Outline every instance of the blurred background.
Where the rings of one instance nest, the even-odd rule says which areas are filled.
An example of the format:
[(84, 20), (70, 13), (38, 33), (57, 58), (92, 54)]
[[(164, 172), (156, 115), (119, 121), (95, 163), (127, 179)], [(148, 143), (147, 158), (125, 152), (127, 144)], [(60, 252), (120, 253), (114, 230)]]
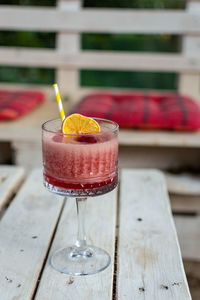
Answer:
[[(122, 142), (120, 146), (120, 167), (153, 168), (158, 168), (165, 172), (173, 211), (183, 255), (185, 267), (193, 299), (200, 300), (200, 238), (200, 182), (199, 178), (200, 168), (200, 136), (189, 132), (176, 134), (172, 131), (166, 132), (137, 132), (131, 148), (125, 134), (122, 133)], [(79, 85), (84, 88), (91, 88), (122, 89), (122, 91), (133, 89), (145, 91), (154, 90), (158, 91), (187, 92), (199, 105), (200, 79), (198, 60), (200, 51), (199, 23), (197, 18), (196, 23), (188, 22), (191, 40), (183, 40), (188, 37), (187, 22), (183, 24), (185, 29), (172, 30), (174, 33), (119, 33), (85, 32), (80, 34), (80, 48), (82, 52), (91, 51), (120, 51), (124, 53), (137, 52), (143, 53), (174, 54), (180, 62), (176, 67), (165, 67), (165, 71), (147, 70), (121, 70), (86, 68), (80, 68), (78, 75)], [(15, 123), (0, 124), (0, 164), (13, 164), (22, 165), (28, 170), (36, 166), (41, 166), (40, 121), (45, 121), (43, 112), (48, 113), (48, 118), (55, 116), (55, 107), (49, 104), (48, 109), (41, 107), (39, 117), (36, 110), (30, 118), (31, 133), (26, 125), (29, 120), (29, 114)], [(4, 58), (0, 58), (0, 82), (2, 89), (12, 90), (21, 87), (35, 87), (46, 92), (45, 86), (50, 87), (59, 78), (55, 63), (46, 67), (31, 66), (31, 58), (28, 64), (12, 63), (6, 55), (8, 48), (4, 48), (5, 52), (2, 57), (6, 58), (8, 63), (4, 63)], [(195, 0), (186, 1), (182, 0), (86, 0), (81, 3), (81, 8), (112, 9), (121, 9), (125, 11), (129, 9), (164, 10), (171, 10), (175, 12), (194, 11), (200, 11), (199, 1)], [(12, 20), (9, 20), (8, 28), (0, 23), (0, 47), (5, 47), (23, 48), (55, 50), (60, 42), (56, 31), (24, 30), (11, 28)], [(13, 0), (5, 1), (1, 0), (0, 5), (10, 7), (31, 7), (56, 8), (63, 0)], [(70, 95), (66, 91), (61, 79), (61, 91), (65, 107), (69, 110)], [(52, 98), (55, 105), (53, 93), (48, 90), (46, 98)], [(18, 52), (12, 52), (10, 58), (17, 60)], [(76, 78), (76, 74), (66, 74), (71, 79)], [(21, 131), (25, 137), (22, 142)], [(128, 138), (133, 133), (128, 132)], [(182, 54), (187, 58), (184, 61)], [(81, 98), (77, 96), (77, 101)]]
[[(181, 50), (181, 41), (180, 36), (169, 34), (121, 34), (83, 33), (81, 36), (81, 48), (84, 50), (107, 50), (154, 52), (162, 52), (179, 53)], [(81, 86), (102, 87), (138, 88), (147, 89), (154, 89), (177, 90), (177, 74), (170, 72), (165, 73), (159, 72), (114, 71), (110, 70), (105, 71), (91, 70), (81, 70), (80, 76)], [(38, 48), (56, 48), (56, 32), (47, 32), (43, 33), (39, 32), (5, 31), (0, 31), (0, 46), (12, 46)], [(139, 9), (143, 8), (150, 9), (185, 9), (185, 0), (148, 0), (127, 0), (121, 1), (111, 0), (107, 1), (101, 0), (87, 0), (83, 2), (83, 8), (128, 8)], [(53, 84), (55, 80), (55, 70), (42, 68), (23, 68), (0, 66), (0, 82), (10, 82), (44, 84)], [(28, 0), (14, 0), (12, 1), (1, 1), (1, 4), (9, 5), (38, 6), (43, 6), (52, 7), (56, 6), (56, 1), (50, 1), (44, 0), (40, 1)]]

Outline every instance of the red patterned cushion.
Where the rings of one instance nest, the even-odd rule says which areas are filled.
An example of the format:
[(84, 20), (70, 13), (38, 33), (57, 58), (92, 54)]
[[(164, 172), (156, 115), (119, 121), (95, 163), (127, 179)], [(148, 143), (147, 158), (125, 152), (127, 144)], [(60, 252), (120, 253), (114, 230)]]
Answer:
[(32, 91), (12, 91), (0, 90), (0, 120), (11, 120), (16, 119), (24, 115), (30, 111), (43, 101), (44, 101), (44, 94), (40, 92)]
[(125, 128), (163, 129), (186, 130), (196, 130), (200, 128), (200, 109), (196, 103), (191, 98), (174, 93), (134, 92), (135, 93), (117, 95), (117, 94), (106, 93), (92, 94), (84, 98), (73, 111), (87, 116), (105, 118), (112, 120), (118, 123), (120, 127)]

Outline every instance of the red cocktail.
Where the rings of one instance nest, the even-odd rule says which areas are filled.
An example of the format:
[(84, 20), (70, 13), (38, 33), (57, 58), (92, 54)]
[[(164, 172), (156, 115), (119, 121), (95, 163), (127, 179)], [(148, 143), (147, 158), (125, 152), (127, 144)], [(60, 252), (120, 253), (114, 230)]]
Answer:
[[(117, 174), (118, 145), (117, 132), (117, 126), (111, 122), (102, 120), (98, 120), (102, 132), (95, 134), (63, 135), (57, 127), (60, 126), (60, 120), (47, 121), (43, 126), (43, 136), (42, 140), (43, 150), (44, 180), (44, 184), (52, 192), (64, 195), (77, 196), (92, 196), (99, 195), (112, 190), (116, 186), (118, 181)], [(52, 131), (51, 126), (55, 125), (55, 131)]]
[[(76, 197), (77, 209), (79, 214), (87, 196), (94, 196), (101, 195), (113, 190), (117, 186), (118, 180), (118, 125), (112, 121), (101, 119), (94, 119), (98, 123), (101, 130), (97, 133), (63, 134), (61, 130), (61, 121), (57, 119), (45, 122), (42, 127), (42, 138), (44, 177), (44, 186), (51, 192), (66, 196)], [(76, 275), (83, 275), (96, 273), (104, 269), (109, 265), (110, 257), (104, 250), (91, 246), (87, 246), (82, 222), (79, 219), (79, 236), (75, 246), (69, 247), (58, 251), (52, 258), (52, 264), (56, 269), (65, 273)], [(85, 266), (77, 264), (77, 261), (81, 263), (82, 258)]]

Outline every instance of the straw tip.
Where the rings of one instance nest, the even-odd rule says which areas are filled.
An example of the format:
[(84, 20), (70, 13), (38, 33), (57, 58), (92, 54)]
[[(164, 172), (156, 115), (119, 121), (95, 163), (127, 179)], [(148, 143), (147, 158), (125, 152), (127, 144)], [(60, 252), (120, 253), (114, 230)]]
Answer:
[(55, 82), (53, 85), (54, 89), (57, 85)]

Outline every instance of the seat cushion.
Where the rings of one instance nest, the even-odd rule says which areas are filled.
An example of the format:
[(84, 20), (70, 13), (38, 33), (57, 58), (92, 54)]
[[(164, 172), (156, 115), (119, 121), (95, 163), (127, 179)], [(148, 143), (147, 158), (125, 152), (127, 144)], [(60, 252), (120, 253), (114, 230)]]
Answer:
[(200, 128), (200, 109), (197, 103), (190, 98), (176, 93), (170, 93), (138, 92), (122, 94), (114, 94), (107, 92), (109, 93), (101, 93), (88, 95), (80, 101), (73, 111), (87, 116), (104, 118), (112, 120), (118, 123), (121, 128), (131, 128), (154, 129), (162, 129), (185, 130), (185, 131), (196, 130)]
[(26, 114), (33, 109), (42, 102), (44, 101), (44, 94), (40, 92), (34, 91), (14, 91), (0, 90), (0, 120), (13, 120), (18, 118)]

